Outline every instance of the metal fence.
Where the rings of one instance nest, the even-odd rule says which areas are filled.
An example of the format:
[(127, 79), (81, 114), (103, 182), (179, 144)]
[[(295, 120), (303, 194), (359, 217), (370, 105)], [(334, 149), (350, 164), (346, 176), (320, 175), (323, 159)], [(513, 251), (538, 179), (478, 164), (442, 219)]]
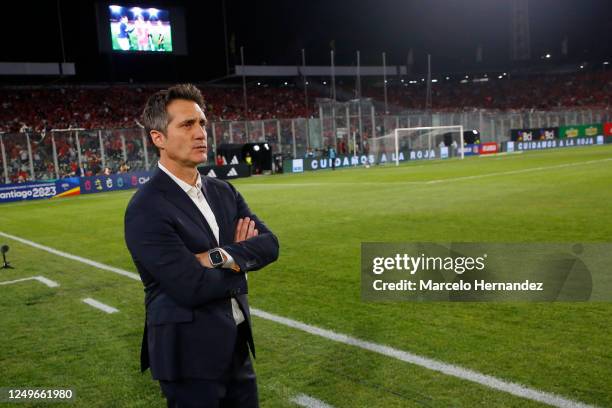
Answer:
[(485, 110), (434, 112), (427, 113), (423, 112), (412, 112), (406, 115), (394, 116), (395, 123), (389, 121), (387, 117), (383, 124), (383, 128), (377, 127), (378, 135), (385, 134), (397, 127), (440, 126), (462, 125), (465, 131), (474, 129), (480, 132), (482, 141), (501, 142), (510, 140), (510, 129), (521, 129), (564, 126), (565, 125), (576, 125), (608, 122), (612, 120), (612, 109), (601, 109), (583, 109), (540, 111), (531, 110), (519, 111), (497, 111)]
[[(397, 127), (441, 126), (462, 125), (465, 130), (478, 129), (481, 134), (481, 140), (502, 142), (510, 139), (510, 129), (550, 127), (608, 122), (612, 121), (612, 109), (570, 109), (550, 111), (498, 111), (482, 110), (460, 111), (412, 111), (397, 115), (376, 115), (373, 107), (368, 104), (334, 104), (323, 107), (319, 118), (272, 119), (253, 121), (233, 121), (211, 122), (208, 129), (209, 161), (212, 162), (218, 145), (229, 143), (267, 142), (271, 147), (273, 153), (289, 157), (303, 157), (311, 150), (315, 156), (322, 154), (329, 145), (337, 146), (342, 141), (347, 154), (360, 149), (364, 139), (390, 134)], [(158, 161), (157, 150), (141, 128), (134, 129), (88, 130), (77, 129), (57, 130), (44, 133), (10, 133), (0, 134), (0, 182), (8, 183), (35, 180), (46, 180), (78, 175), (96, 175), (105, 171), (114, 173), (126, 170), (147, 170)]]
[(83, 130), (79, 128), (69, 130), (57, 130), (41, 133), (13, 133), (0, 135), (0, 161), (2, 172), (1, 181), (6, 183), (36, 180), (49, 180), (78, 175), (94, 175), (103, 173), (106, 168), (115, 173), (120, 171), (149, 169), (151, 164), (157, 162), (157, 151), (141, 129)]
[(599, 123), (612, 121), (612, 109), (571, 109), (544, 111), (527, 110), (519, 111), (501, 111), (480, 109), (456, 111), (410, 111), (395, 115), (376, 115), (373, 103), (368, 99), (357, 100), (339, 103), (328, 99), (320, 99), (319, 104), (319, 123), (322, 130), (318, 135), (311, 135), (319, 138), (317, 145), (312, 138), (308, 146), (321, 147), (335, 146), (343, 155), (361, 151), (364, 140), (389, 134), (396, 128), (443, 126), (463, 126), (465, 131), (478, 130), (482, 141), (502, 142), (510, 139), (510, 130)]

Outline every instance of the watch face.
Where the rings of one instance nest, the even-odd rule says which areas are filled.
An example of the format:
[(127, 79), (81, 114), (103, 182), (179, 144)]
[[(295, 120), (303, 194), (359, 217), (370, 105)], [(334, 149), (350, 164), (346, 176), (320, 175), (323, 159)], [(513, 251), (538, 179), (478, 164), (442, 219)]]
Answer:
[(209, 253), (210, 258), (213, 265), (219, 265), (224, 263), (223, 258), (221, 252), (218, 250), (217, 250)]

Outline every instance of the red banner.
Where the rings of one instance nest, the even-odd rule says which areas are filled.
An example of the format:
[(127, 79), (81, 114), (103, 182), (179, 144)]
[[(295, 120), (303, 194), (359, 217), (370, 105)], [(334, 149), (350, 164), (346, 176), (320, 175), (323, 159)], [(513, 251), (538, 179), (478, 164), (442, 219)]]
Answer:
[(603, 134), (606, 136), (612, 136), (612, 122), (608, 122), (603, 124)]
[(497, 143), (493, 142), (488, 142), (486, 143), (481, 143), (480, 148), (480, 154), (493, 154), (498, 152), (498, 147)]

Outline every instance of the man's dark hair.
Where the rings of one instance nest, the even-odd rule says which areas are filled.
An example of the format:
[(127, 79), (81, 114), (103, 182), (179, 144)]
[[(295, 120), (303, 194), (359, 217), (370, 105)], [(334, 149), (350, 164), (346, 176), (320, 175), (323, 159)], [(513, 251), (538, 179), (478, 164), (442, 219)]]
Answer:
[(172, 101), (180, 99), (196, 102), (204, 110), (204, 99), (199, 89), (195, 86), (191, 84), (179, 84), (164, 90), (161, 90), (152, 95), (147, 101), (142, 114), (142, 122), (147, 135), (150, 136), (151, 130), (156, 130), (166, 135), (168, 124), (170, 120), (167, 111), (167, 107)]

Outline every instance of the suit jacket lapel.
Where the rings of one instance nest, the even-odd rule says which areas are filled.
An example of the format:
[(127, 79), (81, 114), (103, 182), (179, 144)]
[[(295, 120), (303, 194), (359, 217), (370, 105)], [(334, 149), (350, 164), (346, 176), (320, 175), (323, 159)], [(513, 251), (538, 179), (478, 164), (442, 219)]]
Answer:
[(159, 169), (157, 169), (151, 181), (156, 182), (157, 187), (164, 192), (165, 198), (191, 218), (204, 232), (210, 236), (212, 241), (216, 242), (214, 235), (208, 224), (198, 208), (189, 197), (169, 176)]

